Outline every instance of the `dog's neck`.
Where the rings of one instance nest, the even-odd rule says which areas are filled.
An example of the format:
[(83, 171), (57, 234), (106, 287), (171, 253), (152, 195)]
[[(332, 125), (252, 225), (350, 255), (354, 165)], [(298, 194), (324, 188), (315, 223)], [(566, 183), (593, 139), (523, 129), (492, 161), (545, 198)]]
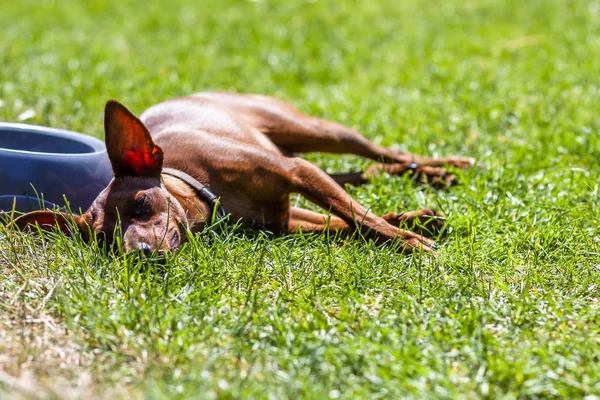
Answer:
[(163, 174), (162, 179), (166, 190), (176, 199), (186, 212), (188, 220), (189, 228), (194, 233), (202, 230), (206, 224), (206, 222), (211, 220), (213, 210), (208, 201), (199, 195), (195, 189), (187, 183), (181, 179), (171, 175)]

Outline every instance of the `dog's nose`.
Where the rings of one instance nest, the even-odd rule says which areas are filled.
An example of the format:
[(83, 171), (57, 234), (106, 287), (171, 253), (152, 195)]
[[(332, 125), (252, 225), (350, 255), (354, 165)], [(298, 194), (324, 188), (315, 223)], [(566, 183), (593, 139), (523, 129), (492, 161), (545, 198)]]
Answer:
[(146, 243), (139, 243), (137, 246), (137, 250), (146, 255), (146, 256), (151, 254), (152, 252), (152, 248)]

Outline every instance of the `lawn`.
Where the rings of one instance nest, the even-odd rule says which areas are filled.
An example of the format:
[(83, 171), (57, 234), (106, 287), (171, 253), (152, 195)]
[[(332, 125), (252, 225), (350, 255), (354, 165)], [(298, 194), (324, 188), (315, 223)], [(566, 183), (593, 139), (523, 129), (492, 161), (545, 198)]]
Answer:
[[(226, 90), (269, 94), (285, 99), (306, 112), (355, 127), (376, 142), (421, 154), (474, 156), (477, 166), (459, 174), (461, 184), (444, 192), (413, 184), (407, 177), (380, 176), (349, 192), (378, 213), (434, 207), (448, 214), (448, 228), (439, 239), (440, 257), (398, 255), (361, 237), (248, 235), (231, 228), (207, 230), (162, 265), (130, 257), (108, 256), (96, 247), (53, 233), (43, 238), (0, 230), (0, 397), (95, 398), (424, 398), (519, 398), (600, 396), (600, 162), (600, 3), (596, 1), (397, 1), (324, 0), (320, 1), (92, 1), (21, 0), (3, 3), (0, 12), (0, 119), (65, 128), (102, 138), (105, 100), (115, 97), (137, 114), (160, 100), (203, 90)], [(370, 165), (357, 157), (314, 154), (307, 157), (331, 173)]]

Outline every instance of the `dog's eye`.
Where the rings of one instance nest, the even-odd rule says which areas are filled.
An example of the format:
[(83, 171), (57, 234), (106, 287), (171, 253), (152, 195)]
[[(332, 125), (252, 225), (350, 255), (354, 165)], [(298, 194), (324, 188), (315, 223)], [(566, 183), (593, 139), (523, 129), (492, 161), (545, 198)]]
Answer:
[(148, 202), (146, 196), (144, 196), (137, 200), (135, 204), (134, 215), (142, 215), (148, 212), (149, 212), (149, 207)]

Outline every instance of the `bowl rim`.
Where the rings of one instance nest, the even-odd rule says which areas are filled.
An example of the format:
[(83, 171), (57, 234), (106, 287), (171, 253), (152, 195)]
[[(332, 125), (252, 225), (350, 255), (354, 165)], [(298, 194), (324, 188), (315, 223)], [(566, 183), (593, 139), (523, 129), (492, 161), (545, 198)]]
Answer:
[(105, 143), (97, 138), (73, 131), (36, 125), (7, 122), (0, 122), (0, 130), (8, 129), (25, 132), (29, 131), (48, 136), (55, 136), (82, 143), (91, 147), (93, 151), (84, 153), (67, 153), (45, 152), (22, 150), (18, 150), (6, 148), (0, 146), (0, 153), (5, 152), (11, 154), (58, 157), (67, 157), (71, 158), (95, 156), (101, 154), (106, 153)]

